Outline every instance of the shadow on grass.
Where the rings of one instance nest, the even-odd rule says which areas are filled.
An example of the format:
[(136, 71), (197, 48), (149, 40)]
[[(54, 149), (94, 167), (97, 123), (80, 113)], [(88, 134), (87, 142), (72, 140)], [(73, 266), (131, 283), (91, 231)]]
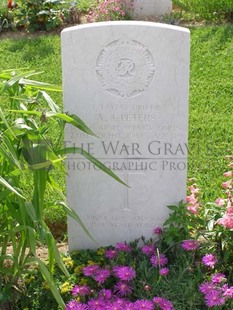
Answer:
[(228, 25), (204, 26), (205, 27), (207, 31), (201, 31), (202, 26), (198, 29), (197, 27), (191, 27), (192, 30), (200, 32), (199, 37), (199, 42), (203, 42), (210, 41), (213, 39), (211, 38), (215, 38), (215, 42), (219, 44), (220, 45), (225, 45), (230, 40), (232, 40), (233, 34), (233, 24), (226, 24)]
[(9, 48), (9, 52), (13, 53), (18, 52), (20, 52), (22, 61), (33, 61), (36, 55), (37, 58), (43, 58), (55, 53), (55, 50), (52, 43), (53, 41), (44, 40), (42, 37), (36, 37), (34, 38), (25, 38), (18, 40), (12, 40), (10, 45)]

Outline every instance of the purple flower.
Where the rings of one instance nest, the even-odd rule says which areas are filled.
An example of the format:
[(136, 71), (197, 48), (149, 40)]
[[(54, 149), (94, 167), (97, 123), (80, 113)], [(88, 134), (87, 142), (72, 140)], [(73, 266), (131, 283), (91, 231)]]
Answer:
[(79, 303), (75, 300), (72, 300), (66, 304), (66, 308), (64, 309), (69, 310), (86, 310), (88, 309), (86, 305)]
[(230, 288), (227, 287), (224, 291), (223, 295), (224, 297), (228, 297), (232, 299), (233, 299), (233, 286), (229, 287)]
[(217, 260), (214, 254), (207, 254), (203, 256), (202, 259), (203, 264), (206, 266), (213, 268), (217, 262)]
[(117, 277), (121, 280), (125, 281), (129, 281), (133, 279), (134, 277), (135, 279), (136, 274), (135, 270), (131, 267), (127, 266), (117, 266), (113, 268), (114, 273), (116, 277)]
[(184, 240), (181, 244), (181, 246), (184, 250), (189, 251), (193, 251), (197, 249), (199, 245), (198, 241), (194, 240)]
[(87, 309), (96, 310), (103, 310), (105, 305), (104, 301), (100, 299), (90, 299), (88, 302), (88, 304), (89, 308)]
[(100, 269), (96, 275), (94, 275), (95, 282), (96, 281), (102, 284), (102, 282), (103, 284), (110, 275), (110, 271), (107, 269), (101, 269), (101, 271)]
[(116, 258), (118, 254), (118, 252), (116, 250), (112, 249), (108, 249), (107, 251), (106, 249), (105, 255), (107, 258), (112, 259)]
[(156, 227), (155, 229), (154, 227), (153, 233), (158, 235), (162, 234), (162, 228), (160, 227)]
[(122, 305), (117, 304), (114, 302), (110, 302), (106, 305), (104, 306), (106, 307), (101, 310), (125, 310), (125, 307)]
[(163, 310), (174, 310), (174, 308), (171, 302), (168, 300), (164, 298), (160, 297), (154, 297), (153, 300), (153, 302), (157, 305)]
[(152, 301), (146, 300), (139, 300), (135, 302), (134, 305), (135, 308), (133, 309), (138, 310), (144, 310), (142, 309), (148, 310), (152, 310), (154, 309), (154, 305)]
[(98, 297), (103, 299), (106, 300), (110, 300), (112, 297), (112, 291), (109, 289), (104, 289), (100, 290), (100, 291), (98, 295)]
[(84, 296), (90, 293), (90, 289), (88, 285), (84, 285), (82, 286), (76, 285), (72, 290), (72, 295), (75, 296), (77, 295)]
[(132, 289), (130, 285), (126, 282), (121, 281), (117, 283), (114, 287), (114, 291), (116, 294), (117, 295), (121, 297), (125, 297), (127, 294), (131, 294), (132, 293)]
[(161, 268), (159, 271), (159, 274), (162, 276), (166, 276), (169, 272), (169, 268), (163, 267), (165, 268)]
[(115, 302), (115, 306), (116, 305), (124, 306), (126, 302), (126, 300), (121, 298), (116, 298)]
[(127, 252), (131, 252), (131, 248), (128, 244), (124, 243), (117, 243), (115, 247), (117, 250)]
[(101, 268), (97, 265), (91, 265), (84, 267), (82, 270), (84, 275), (87, 276), (92, 276), (96, 274), (99, 270)]
[(200, 292), (204, 294), (207, 294), (211, 292), (215, 287), (213, 283), (209, 282), (206, 282), (202, 283), (199, 287)]
[(113, 301), (108, 303), (106, 307), (106, 308), (103, 309), (108, 310), (124, 310), (128, 309), (130, 310), (133, 308), (127, 308), (129, 304), (133, 304), (131, 303), (130, 302), (126, 300), (121, 298), (118, 298), (114, 300)]
[(157, 255), (153, 255), (150, 260), (152, 265), (155, 267), (160, 266), (165, 266), (168, 262), (168, 261), (167, 257), (163, 254), (162, 254), (158, 256)]
[(225, 299), (221, 296), (219, 291), (215, 290), (212, 290), (212, 291), (205, 295), (205, 301), (207, 306), (209, 307), (220, 306), (224, 304), (225, 303)]
[(155, 254), (155, 252), (156, 248), (154, 244), (150, 244), (148, 245), (144, 245), (141, 250), (143, 253), (150, 257), (151, 256), (154, 254)]
[(218, 273), (212, 276), (212, 283), (220, 283), (227, 280), (226, 279), (226, 278), (224, 274)]
[(128, 302), (127, 301), (124, 305), (124, 310), (136, 310), (136, 309), (134, 305), (134, 303)]

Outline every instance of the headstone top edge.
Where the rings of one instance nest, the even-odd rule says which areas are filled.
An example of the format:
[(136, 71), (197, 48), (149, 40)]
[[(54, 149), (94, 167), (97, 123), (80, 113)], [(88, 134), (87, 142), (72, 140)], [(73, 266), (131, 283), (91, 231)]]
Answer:
[(177, 26), (161, 23), (152, 22), (144, 21), (110, 21), (108, 22), (99, 22), (86, 24), (75, 26), (70, 27), (63, 29), (61, 33), (62, 35), (71, 32), (84, 29), (99, 28), (106, 27), (119, 26), (139, 26), (150, 27), (159, 28), (184, 32), (185, 33), (190, 34), (190, 30), (188, 28)]

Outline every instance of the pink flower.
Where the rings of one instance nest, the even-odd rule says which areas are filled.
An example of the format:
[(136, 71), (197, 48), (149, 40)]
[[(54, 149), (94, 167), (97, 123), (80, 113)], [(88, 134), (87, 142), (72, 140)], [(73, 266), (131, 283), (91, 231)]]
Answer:
[(160, 227), (156, 227), (155, 229), (154, 227), (153, 233), (157, 235), (163, 234), (162, 233), (162, 228)]
[(228, 171), (224, 173), (224, 177), (232, 177), (233, 175), (233, 171)]
[(89, 308), (87, 309), (100, 310), (104, 309), (105, 304), (103, 300), (99, 299), (90, 299), (88, 302), (88, 304)]
[(102, 284), (102, 282), (103, 284), (110, 275), (110, 271), (107, 269), (101, 269), (101, 271), (100, 269), (96, 275), (94, 275), (95, 282), (96, 281)]
[(189, 205), (187, 206), (187, 210), (188, 210), (192, 213), (196, 215), (199, 213), (199, 209), (198, 211), (200, 205), (199, 204), (198, 202), (197, 204), (193, 205)]
[(84, 267), (82, 270), (84, 275), (87, 276), (92, 276), (96, 274), (99, 270), (101, 268), (97, 265), (91, 265)]
[(131, 252), (131, 248), (128, 244), (124, 243), (117, 243), (115, 247), (117, 250), (125, 252)]
[(188, 188), (192, 194), (196, 194), (199, 193), (199, 188), (198, 188), (194, 185), (189, 186)]
[(157, 305), (163, 310), (174, 310), (174, 308), (171, 302), (165, 299), (166, 298), (158, 297), (154, 297), (153, 300), (153, 302)]
[(159, 273), (161, 276), (165, 276), (169, 273), (169, 269), (165, 267), (163, 268), (161, 268), (159, 272)]
[(114, 290), (117, 295), (121, 297), (125, 297), (127, 295), (132, 293), (132, 289), (130, 285), (127, 282), (121, 281), (119, 282), (114, 286)]
[(190, 194), (192, 195), (186, 197), (186, 202), (189, 203), (193, 204), (193, 205), (197, 203), (197, 199), (195, 195), (194, 194)]
[(72, 295), (75, 296), (77, 295), (84, 296), (90, 293), (90, 289), (88, 285), (84, 285), (82, 286), (76, 285), (72, 290)]
[(144, 245), (141, 250), (143, 253), (150, 257), (151, 256), (155, 253), (155, 250), (156, 248), (154, 244), (150, 244), (148, 245)]
[(194, 240), (185, 240), (181, 243), (181, 247), (187, 251), (193, 251), (197, 249), (199, 245), (198, 241)]
[(118, 254), (118, 252), (117, 251), (112, 249), (108, 249), (107, 251), (106, 249), (105, 255), (107, 258), (112, 259), (116, 258)]
[(230, 201), (229, 200), (227, 207), (226, 213), (229, 215), (233, 214), (233, 206), (232, 206)]
[(205, 295), (205, 301), (208, 307), (212, 307), (219, 306), (223, 305), (225, 303), (225, 299), (220, 295), (220, 292), (216, 290), (212, 290), (212, 291)]
[(218, 273), (214, 275), (213, 275), (211, 280), (213, 284), (214, 283), (220, 283), (227, 280), (226, 279), (226, 278), (224, 274)]
[(223, 296), (228, 297), (232, 299), (233, 299), (233, 286), (230, 287), (225, 289), (223, 295)]
[(217, 198), (219, 199), (216, 199), (215, 203), (219, 206), (220, 206), (220, 207), (224, 205), (225, 201), (225, 200), (221, 198)]
[(226, 189), (231, 187), (232, 181), (233, 180), (229, 180), (227, 181), (222, 183), (222, 187)]
[(152, 265), (155, 267), (160, 266), (165, 266), (168, 262), (168, 261), (167, 257), (163, 254), (159, 255), (160, 256), (153, 255), (150, 260)]
[(209, 282), (206, 282), (202, 283), (199, 287), (200, 292), (204, 294), (207, 294), (212, 291), (215, 287), (213, 283)]
[(146, 300), (138, 300), (134, 303), (135, 307), (134, 309), (138, 309), (143, 310), (143, 309), (148, 310), (152, 310), (154, 309), (154, 305), (152, 301)]
[(98, 297), (103, 299), (108, 300), (112, 298), (112, 291), (109, 289), (104, 289), (100, 290), (100, 291), (98, 295)]
[(135, 278), (136, 274), (135, 270), (132, 268), (128, 266), (117, 266), (113, 268), (114, 273), (116, 276), (117, 277), (121, 280), (128, 281), (133, 280), (131, 279)]
[(225, 214), (223, 217), (217, 220), (217, 224), (221, 225), (229, 229), (233, 229), (233, 214)]
[(209, 267), (214, 268), (214, 267), (217, 262), (217, 260), (214, 254), (207, 254), (202, 257), (202, 261), (204, 265)]
[(69, 310), (88, 310), (88, 307), (85, 305), (76, 301), (77, 300), (72, 300), (66, 304), (66, 308), (64, 309)]
[[(123, 307), (123, 308), (120, 309), (129, 310), (135, 310), (135, 308), (134, 303), (128, 302), (126, 301)], [(112, 310), (111, 308), (110, 310)]]

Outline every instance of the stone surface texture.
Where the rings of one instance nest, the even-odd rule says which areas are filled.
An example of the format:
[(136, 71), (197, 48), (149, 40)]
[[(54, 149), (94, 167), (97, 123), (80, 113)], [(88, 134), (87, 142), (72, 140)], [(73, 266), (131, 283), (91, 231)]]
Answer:
[(157, 17), (166, 14), (170, 14), (172, 10), (172, 1), (170, 0), (134, 0), (134, 4), (133, 17), (139, 19), (137, 18), (148, 17)]
[(110, 168), (130, 186), (122, 185), (95, 167), (82, 156), (74, 153), (69, 155), (66, 162), (67, 174), (67, 197), (69, 205), (74, 208), (97, 243), (94, 243), (74, 220), (68, 219), (68, 237), (70, 250), (81, 248), (95, 248), (99, 246), (113, 245), (118, 242), (131, 241), (141, 236), (150, 237), (154, 227), (161, 226), (169, 213), (167, 205), (176, 204), (185, 198), (186, 189), (188, 120), (189, 59), (190, 37), (189, 30), (184, 28), (149, 22), (122, 21), (97, 23), (68, 28), (62, 31), (62, 59), (64, 100), (65, 110), (78, 116), (85, 121), (98, 137), (90, 136), (68, 125), (65, 132), (65, 142), (67, 147), (73, 146), (82, 147)]

